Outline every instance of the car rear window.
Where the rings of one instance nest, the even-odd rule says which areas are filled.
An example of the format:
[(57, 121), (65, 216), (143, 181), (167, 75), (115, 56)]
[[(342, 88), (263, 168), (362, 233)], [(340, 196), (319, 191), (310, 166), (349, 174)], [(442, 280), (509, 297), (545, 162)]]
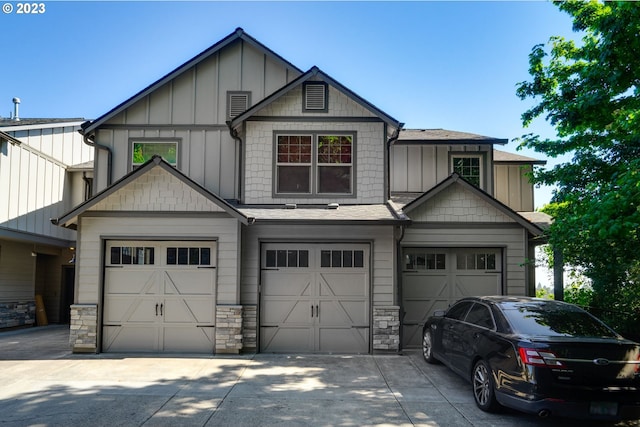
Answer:
[(573, 305), (553, 303), (523, 303), (506, 304), (502, 306), (502, 311), (516, 333), (537, 336), (564, 336), (587, 337), (617, 337), (616, 333), (585, 311)]

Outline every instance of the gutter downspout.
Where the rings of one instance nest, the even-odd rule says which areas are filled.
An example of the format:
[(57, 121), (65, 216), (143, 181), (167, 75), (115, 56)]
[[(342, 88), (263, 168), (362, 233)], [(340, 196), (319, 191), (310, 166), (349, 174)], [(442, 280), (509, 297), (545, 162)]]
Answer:
[(391, 195), (390, 197), (391, 189), (390, 191), (391, 183), (391, 177), (390, 162), (391, 164), (390, 152), (392, 144), (398, 139), (400, 131), (404, 127), (404, 123), (400, 123), (393, 135), (388, 139), (386, 147), (387, 153), (387, 160), (386, 171), (387, 181), (385, 199), (390, 201)]
[[(82, 128), (77, 131), (83, 136), (84, 143), (92, 147), (99, 149), (105, 150), (107, 153), (107, 187), (111, 185), (112, 177), (112, 152), (110, 147), (97, 143), (94, 139), (96, 135), (92, 134), (86, 134)], [(94, 169), (95, 171), (95, 164)]]
[(239, 148), (238, 169), (238, 201), (242, 200), (242, 167), (243, 163), (242, 161), (243, 153), (242, 148), (243, 150), (243, 142), (237, 131), (231, 126), (231, 121), (227, 121), (226, 123), (229, 128), (229, 132), (231, 137), (237, 142)]

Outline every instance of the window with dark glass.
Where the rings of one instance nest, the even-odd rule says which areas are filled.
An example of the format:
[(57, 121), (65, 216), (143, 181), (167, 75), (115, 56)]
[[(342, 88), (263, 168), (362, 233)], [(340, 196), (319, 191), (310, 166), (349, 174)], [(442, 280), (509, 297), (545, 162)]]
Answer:
[(150, 265), (154, 264), (154, 248), (150, 247), (145, 247), (115, 246), (110, 248), (110, 265)]
[(204, 266), (211, 265), (211, 249), (207, 247), (168, 247), (166, 254), (166, 261), (167, 265), (189, 265)]
[(276, 135), (276, 184), (275, 193), (280, 194), (353, 194), (353, 135), (343, 135), (321, 134), (307, 135), (302, 134), (298, 135)]
[(360, 268), (364, 267), (364, 251), (360, 250), (321, 250), (321, 267), (326, 268)]
[(281, 267), (296, 268), (307, 268), (309, 265), (309, 254), (308, 250), (286, 250), (267, 250), (266, 253), (265, 266), (268, 268), (277, 268)]
[(484, 305), (476, 303), (472, 307), (468, 313), (465, 319), (466, 322), (479, 326), (490, 329), (494, 329), (494, 323), (493, 318), (488, 307)]
[(463, 178), (472, 184), (478, 187), (481, 187), (481, 158), (478, 156), (452, 156), (453, 171), (459, 174)]
[(446, 269), (446, 254), (442, 253), (410, 253), (405, 255), (405, 270), (442, 270)]

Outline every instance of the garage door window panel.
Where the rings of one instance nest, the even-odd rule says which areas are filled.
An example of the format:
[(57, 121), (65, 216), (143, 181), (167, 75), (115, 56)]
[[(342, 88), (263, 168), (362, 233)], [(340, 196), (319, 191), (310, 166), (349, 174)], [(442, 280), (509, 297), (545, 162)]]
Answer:
[(211, 265), (211, 249), (207, 247), (168, 247), (167, 252), (166, 261), (167, 265), (194, 265), (198, 266), (201, 265), (206, 266)]
[(268, 268), (307, 268), (309, 265), (309, 250), (267, 250), (266, 255), (265, 266)]
[(153, 265), (155, 260), (155, 252), (153, 247), (113, 246), (110, 250), (110, 265)]
[(357, 251), (345, 250), (321, 250), (321, 267), (326, 268), (364, 268), (364, 251), (356, 250)]
[(475, 253), (457, 253), (457, 270), (495, 270), (497, 265), (496, 260), (496, 253), (479, 252)]
[(438, 253), (410, 253), (405, 256), (405, 270), (446, 270), (446, 254)]

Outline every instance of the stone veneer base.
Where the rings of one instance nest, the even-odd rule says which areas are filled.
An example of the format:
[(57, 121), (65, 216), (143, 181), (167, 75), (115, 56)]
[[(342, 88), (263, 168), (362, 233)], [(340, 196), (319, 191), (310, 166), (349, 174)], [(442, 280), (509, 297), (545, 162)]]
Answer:
[(70, 307), (71, 312), (70, 317), (70, 336), (69, 341), (71, 349), (73, 353), (97, 353), (97, 304), (75, 304)]
[(400, 345), (400, 319), (399, 314), (400, 310), (400, 306), (373, 306), (373, 352), (395, 352), (399, 351)]
[(34, 326), (36, 322), (36, 307), (34, 299), (28, 301), (6, 302), (0, 303), (0, 328), (12, 328), (28, 326)]

